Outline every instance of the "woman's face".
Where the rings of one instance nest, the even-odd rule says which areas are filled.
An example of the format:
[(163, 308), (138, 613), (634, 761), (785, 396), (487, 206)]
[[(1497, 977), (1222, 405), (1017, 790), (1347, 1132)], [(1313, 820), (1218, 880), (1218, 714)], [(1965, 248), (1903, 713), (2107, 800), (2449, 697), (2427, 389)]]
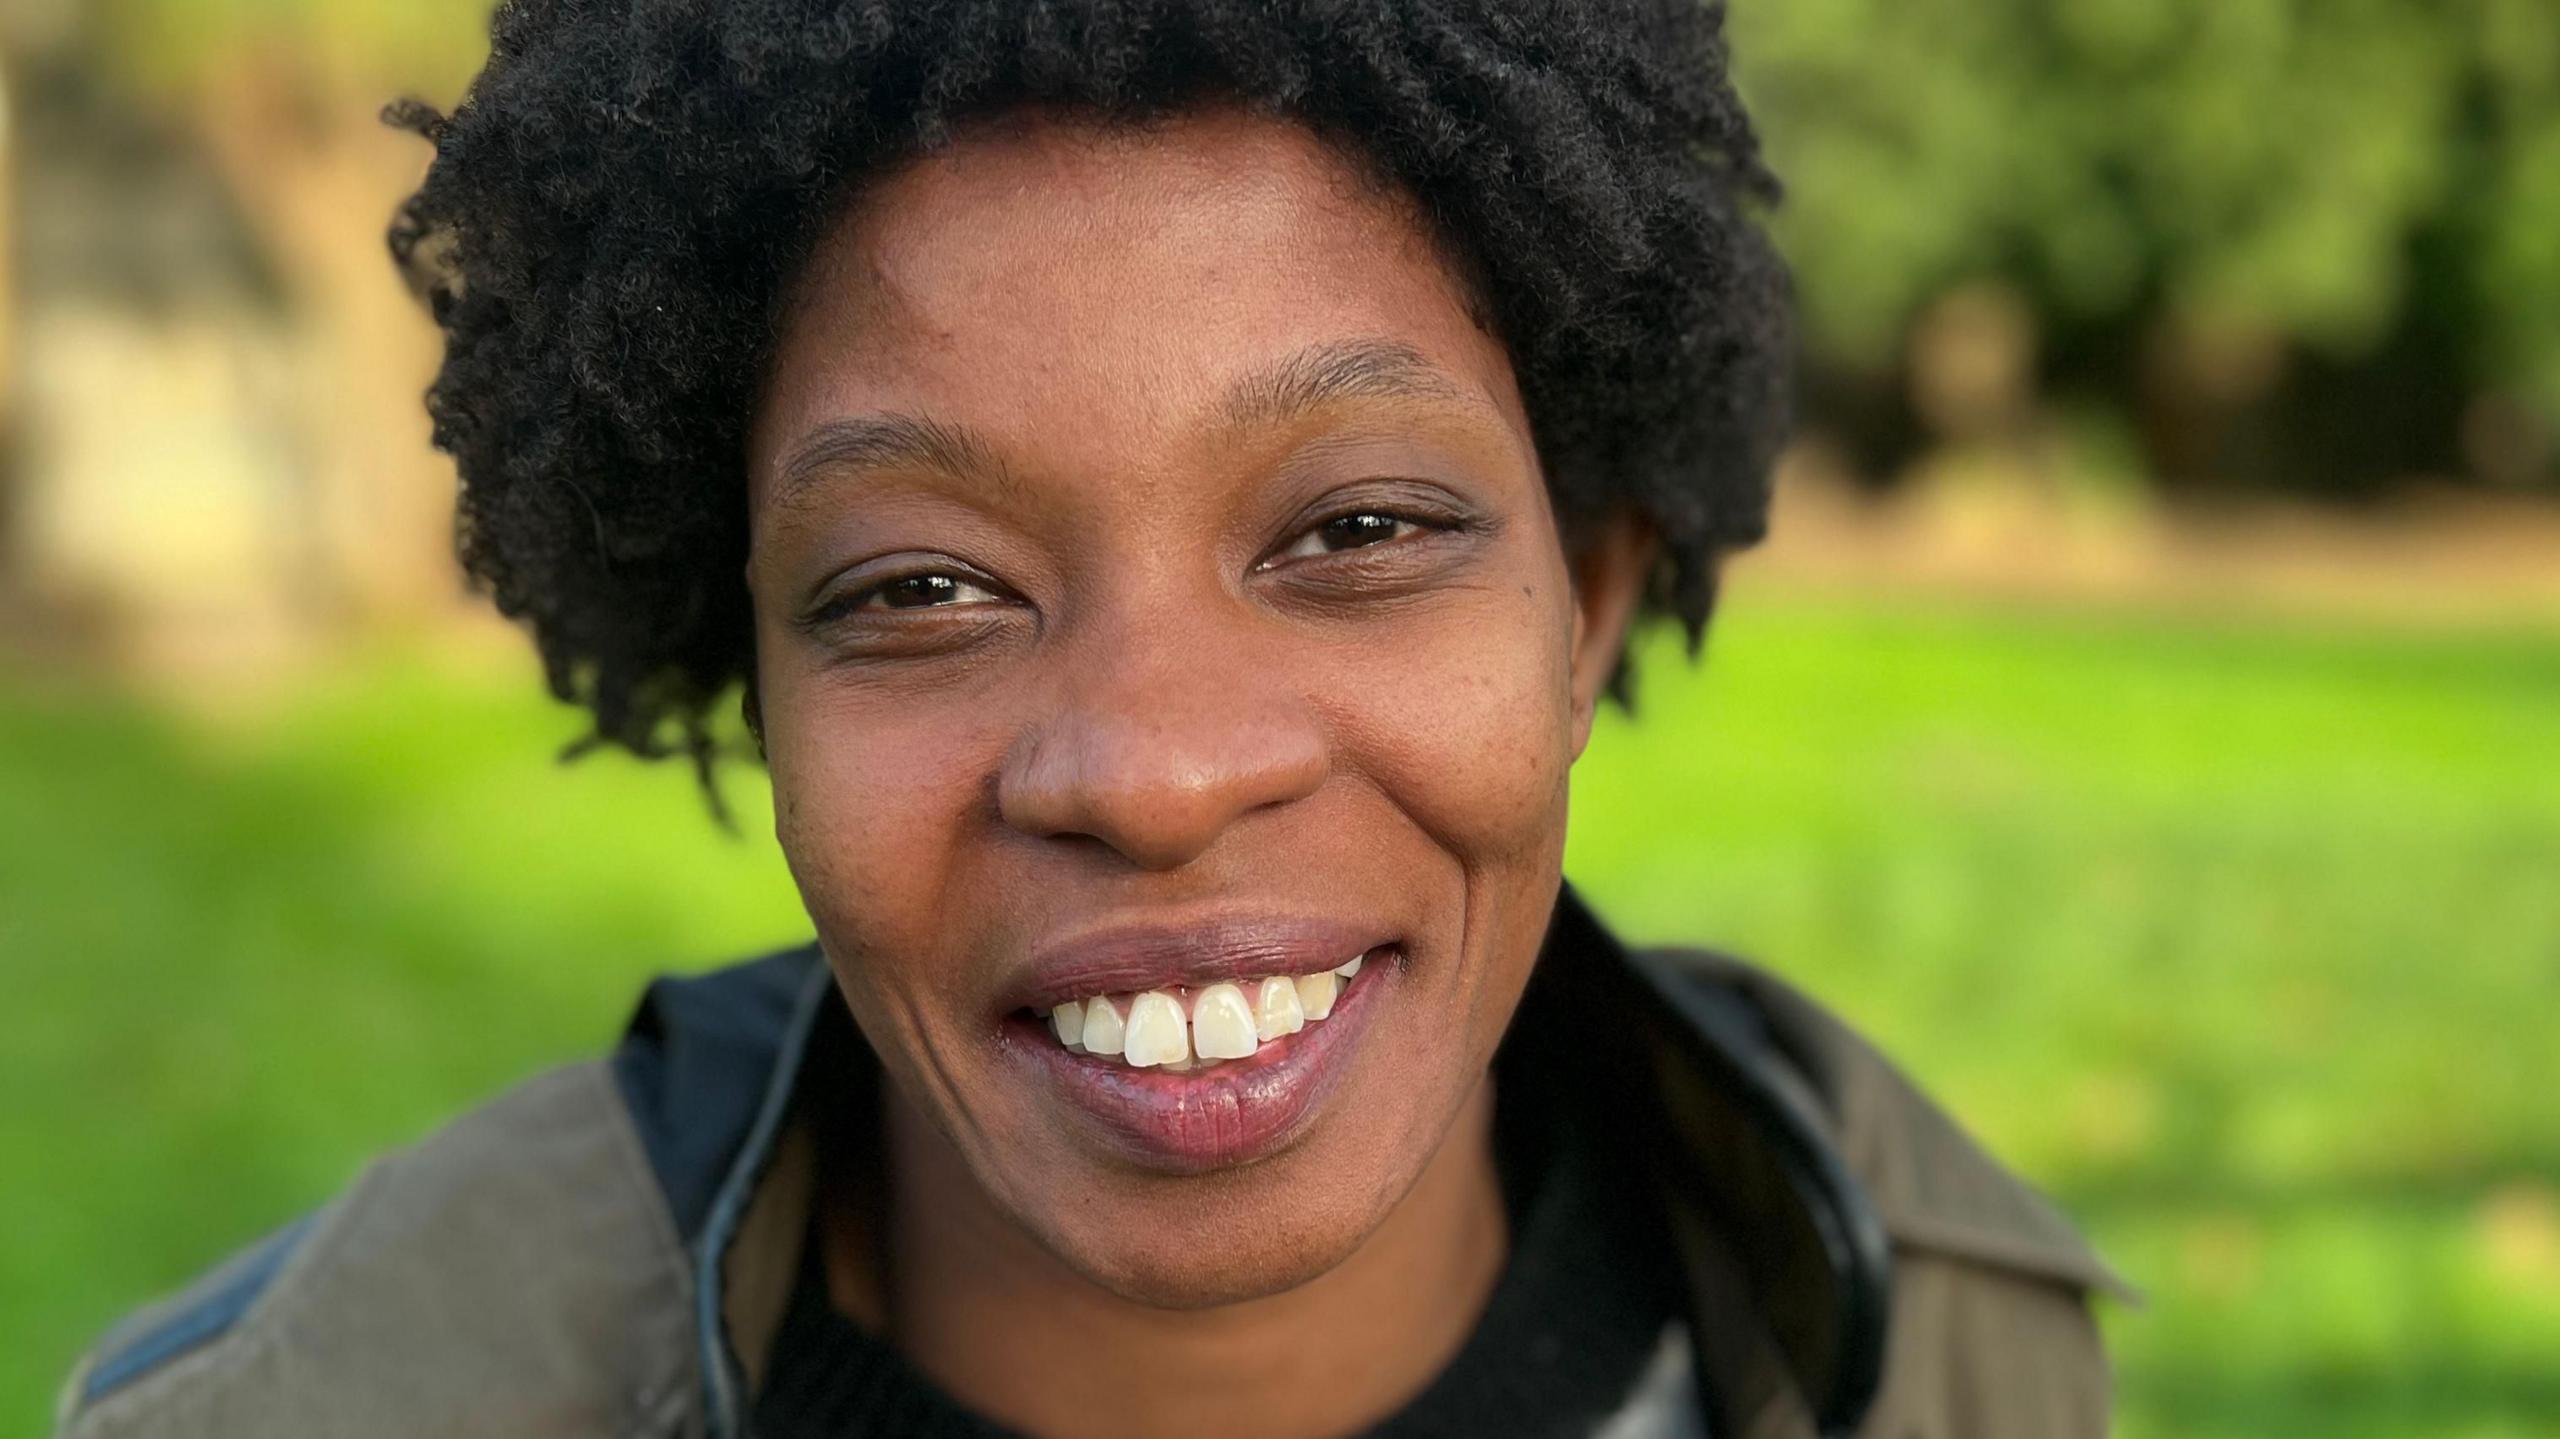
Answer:
[(1136, 131), (1029, 113), (984, 126), (863, 189), (801, 275), (751, 435), (751, 561), (761, 709), (783, 847), (846, 999), (903, 1100), (934, 1123), (999, 1210), (1075, 1271), (1125, 1296), (1166, 1306), (1214, 1303), (1284, 1290), (1340, 1263), (1405, 1195), (1480, 1082), (1522, 990), (1558, 888), (1568, 783), (1642, 567), (1632, 541), (1597, 543), (1568, 564), (1507, 356), (1406, 206), (1307, 130), (1279, 121), (1210, 111)]

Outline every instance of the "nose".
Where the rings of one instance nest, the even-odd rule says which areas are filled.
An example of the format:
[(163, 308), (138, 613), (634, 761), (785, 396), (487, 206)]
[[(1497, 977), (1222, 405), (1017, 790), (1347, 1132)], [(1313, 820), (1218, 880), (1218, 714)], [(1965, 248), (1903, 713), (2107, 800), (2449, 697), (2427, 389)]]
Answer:
[(1088, 836), (1148, 871), (1177, 868), (1206, 852), (1231, 825), (1250, 813), (1311, 795), (1322, 783), (1330, 761), (1322, 727), (1312, 709), (1241, 648), (1196, 633), (1183, 638), (1119, 636), (1104, 662), (1083, 664), (1058, 687), (1056, 704), (1027, 728), (1008, 753), (998, 783), (998, 808), (1006, 824), (1041, 837)]

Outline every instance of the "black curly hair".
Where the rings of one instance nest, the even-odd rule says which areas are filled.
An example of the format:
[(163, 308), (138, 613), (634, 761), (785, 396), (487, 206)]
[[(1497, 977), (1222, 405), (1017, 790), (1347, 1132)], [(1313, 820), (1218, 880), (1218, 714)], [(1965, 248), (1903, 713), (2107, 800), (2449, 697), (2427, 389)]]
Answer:
[(1467, 270), (1513, 361), (1548, 481), (1565, 524), (1632, 509), (1663, 541), (1645, 608), (1680, 619), (1695, 650), (1711, 606), (1718, 558), (1764, 532), (1770, 465), (1786, 424), (1789, 286), (1752, 213), (1777, 192), (1727, 73), (1722, 4), (1690, 0), (506, 0), (493, 15), (491, 58), (451, 115), (402, 100), (384, 118), (433, 142), (433, 164), (390, 228), (390, 249), (445, 334), (445, 361), (427, 397), (435, 442), (458, 462), (460, 559), (506, 615), (530, 623), (554, 693), (593, 712), (592, 743), (691, 755), (709, 779), (714, 707), (753, 671), (742, 443), (791, 278), (852, 185), (945, 139), (957, 122), (1017, 105), (1048, 102), (1136, 120), (1204, 102), (1238, 103), (1308, 123), (1403, 189)]

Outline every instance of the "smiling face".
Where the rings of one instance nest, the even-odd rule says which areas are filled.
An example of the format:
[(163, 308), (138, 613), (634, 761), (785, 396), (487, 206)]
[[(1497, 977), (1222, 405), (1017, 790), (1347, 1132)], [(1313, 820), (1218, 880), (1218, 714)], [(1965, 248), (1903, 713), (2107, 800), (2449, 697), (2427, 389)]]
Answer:
[(1632, 541), (1598, 543), (1568, 563), (1505, 350), (1474, 321), (1466, 289), (1404, 204), (1310, 132), (1280, 121), (1207, 111), (1133, 130), (1038, 114), (987, 124), (864, 188), (800, 275), (751, 436), (751, 560), (760, 707), (783, 847), (845, 997), (902, 1101), (931, 1121), (999, 1212), (1084, 1278), (1146, 1303), (1190, 1306), (1280, 1291), (1329, 1270), (1376, 1230), (1423, 1170), (1480, 1084), (1526, 980), (1559, 885), (1567, 783), (1643, 566)]

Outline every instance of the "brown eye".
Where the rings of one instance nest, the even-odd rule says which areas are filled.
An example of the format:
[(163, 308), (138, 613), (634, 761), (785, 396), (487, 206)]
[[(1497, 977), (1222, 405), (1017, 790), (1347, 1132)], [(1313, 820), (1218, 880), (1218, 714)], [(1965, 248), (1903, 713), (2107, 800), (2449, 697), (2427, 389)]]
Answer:
[(1370, 546), (1398, 538), (1406, 532), (1421, 528), (1413, 521), (1385, 512), (1355, 512), (1330, 519), (1307, 530), (1288, 547), (1275, 556), (1275, 560), (1301, 559)]
[(1002, 598), (987, 587), (950, 574), (922, 573), (887, 580), (864, 591), (855, 598), (854, 609), (908, 610), (997, 601)]
[(1326, 548), (1335, 551), (1353, 548), (1393, 538), (1405, 522), (1394, 517), (1380, 514), (1364, 513), (1339, 517), (1319, 526), (1317, 532)]

